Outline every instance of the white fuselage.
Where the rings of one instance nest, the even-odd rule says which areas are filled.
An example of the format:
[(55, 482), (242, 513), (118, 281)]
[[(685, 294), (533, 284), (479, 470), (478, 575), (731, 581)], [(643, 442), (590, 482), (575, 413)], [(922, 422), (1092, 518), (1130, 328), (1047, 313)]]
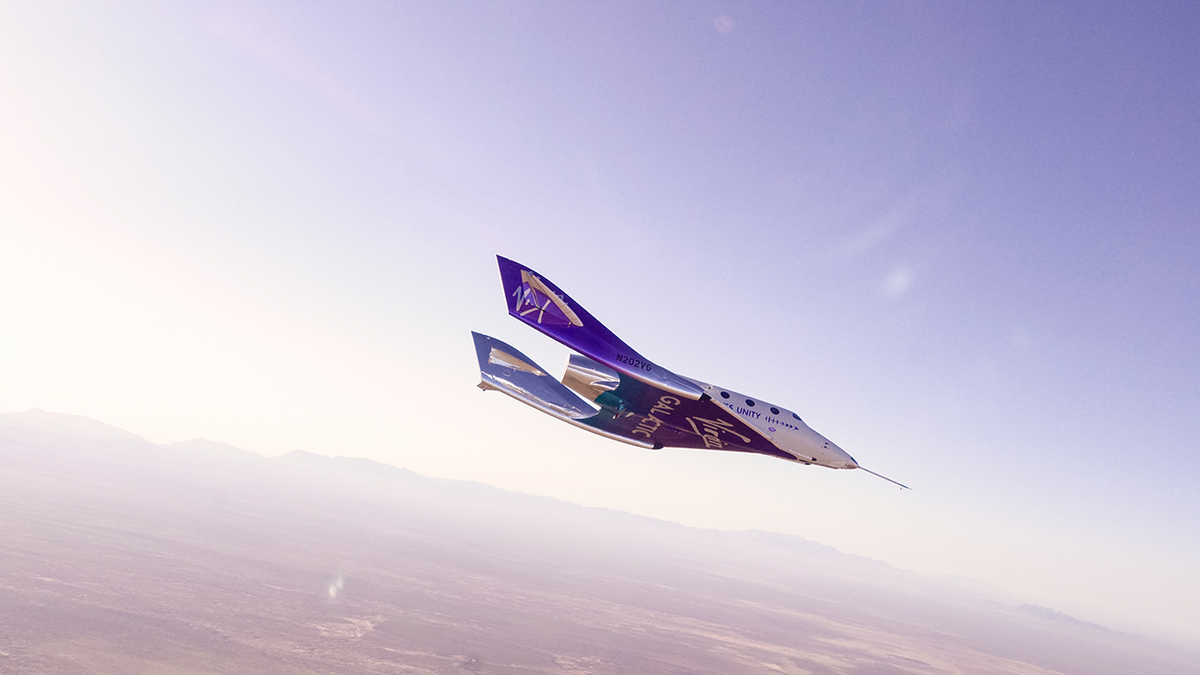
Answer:
[(705, 385), (705, 392), (717, 403), (721, 405), (772, 442), (776, 446), (794, 456), (796, 461), (838, 469), (854, 469), (859, 467), (851, 456), (835, 444), (811, 428), (794, 412), (752, 397), (712, 385)]

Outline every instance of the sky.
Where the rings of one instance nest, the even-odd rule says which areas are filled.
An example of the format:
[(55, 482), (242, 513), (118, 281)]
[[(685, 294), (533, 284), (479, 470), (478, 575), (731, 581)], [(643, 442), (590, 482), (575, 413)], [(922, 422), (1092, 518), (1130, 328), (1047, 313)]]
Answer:
[[(0, 412), (36, 408), (93, 417), (163, 444), (204, 437), (270, 456), (294, 450), (371, 458), (417, 471), (706, 527), (792, 533), (912, 571), (980, 579), (1012, 601), (1048, 606), (1088, 621), (1200, 646), (1200, 168), (1200, 7), (1192, 3), (720, 3), (4, 2), (0, 18)], [(498, 394), (480, 392), (470, 330), (499, 337), (557, 375), (569, 352), (507, 316), (494, 255), (516, 259), (549, 278), (638, 351), (668, 369), (792, 408), (864, 466), (915, 488), (904, 492), (861, 471), (834, 471), (734, 453), (637, 449), (581, 432)]]

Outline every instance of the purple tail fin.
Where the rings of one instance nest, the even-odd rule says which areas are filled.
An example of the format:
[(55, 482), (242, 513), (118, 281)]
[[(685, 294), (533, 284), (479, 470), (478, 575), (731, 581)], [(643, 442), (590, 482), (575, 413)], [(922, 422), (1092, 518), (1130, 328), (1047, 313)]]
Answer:
[(700, 400), (706, 396), (698, 384), (657, 365), (637, 353), (549, 280), (517, 262), (497, 255), (508, 310), (511, 315), (572, 349), (637, 380), (692, 400)]

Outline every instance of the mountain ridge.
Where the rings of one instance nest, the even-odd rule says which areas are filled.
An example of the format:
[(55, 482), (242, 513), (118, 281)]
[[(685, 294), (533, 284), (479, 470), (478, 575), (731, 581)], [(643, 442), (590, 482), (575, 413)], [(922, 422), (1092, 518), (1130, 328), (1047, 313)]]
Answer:
[[(497, 662), (537, 664), (549, 648), (583, 659), (596, 652), (595, 635), (620, 635), (626, 649), (714, 665), (735, 652), (747, 663), (763, 663), (750, 653), (808, 654), (793, 665), (814, 672), (851, 672), (818, 667), (831, 647), (855, 655), (846, 665), (891, 659), (897, 644), (920, 644), (895, 664), (942, 662), (947, 649), (959, 651), (962, 662), (1041, 663), (1028, 673), (1071, 672), (1124, 673), (1146, 653), (1164, 666), (1155, 672), (1185, 673), (1194, 656), (1143, 638), (1105, 629), (1051, 609), (990, 599), (978, 588), (951, 587), (944, 576), (922, 575), (793, 535), (753, 530), (713, 530), (471, 482), (432, 478), (367, 458), (327, 456), (300, 450), (270, 459), (206, 438), (162, 446), (66, 416), (30, 411), (25, 414), (69, 425), (68, 431), (102, 432), (97, 439), (72, 436), (47, 425), (6, 424), (19, 415), (0, 415), (0, 503), (12, 517), (0, 521), (0, 549), (15, 566), (0, 570), (0, 587), (18, 600), (0, 602), (0, 637), (50, 602), (75, 623), (64, 633), (48, 620), (40, 624), (64, 646), (99, 629), (92, 612), (120, 612), (137, 630), (105, 634), (111, 649), (139, 653), (125, 635), (154, 636), (164, 616), (176, 617), (171, 639), (196, 646), (177, 658), (211, 649), (194, 622), (220, 627), (236, 650), (222, 654), (233, 663), (257, 653), (265, 662), (300, 653), (349, 659), (344, 668), (320, 667), (319, 672), (363, 672), (363, 664), (391, 658), (418, 638), (436, 665), (450, 644), (474, 644), (490, 635), (488, 652)], [(757, 672), (697, 665), (636, 672)], [(326, 639), (346, 635), (353, 639), (312, 651), (314, 626)], [(267, 622), (247, 632), (245, 616)], [(258, 640), (264, 634), (281, 639), (278, 648)], [(836, 648), (821, 640), (844, 635)], [(23, 633), (22, 644), (43, 644)], [(697, 621), (708, 627), (698, 639)]]
[(329, 456), (298, 449), (273, 457), (268, 457), (225, 443), (202, 438), (166, 444), (154, 444), (135, 434), (84, 416), (33, 410), (0, 414), (0, 429), (6, 426), (20, 429), (27, 433), (46, 433), (99, 441), (120, 441), (123, 447), (132, 447), (137, 455), (168, 462), (173, 460), (234, 462), (242, 470), (267, 471), (274, 466), (299, 470), (325, 484), (335, 477), (357, 476), (375, 482), (391, 480), (427, 491), (447, 488), (458, 495), (454, 500), (465, 504), (467, 499), (506, 499), (531, 513), (544, 517), (572, 517), (567, 513), (549, 513), (545, 507), (551, 506), (599, 518), (617, 518), (624, 522), (638, 522), (661, 533), (710, 533), (731, 544), (762, 546), (787, 554), (822, 560), (825, 567), (841, 567), (890, 576), (921, 587), (932, 587), (940, 582), (993, 600), (1008, 597), (1003, 591), (981, 580), (945, 575), (927, 575), (896, 567), (885, 561), (845, 552), (799, 535), (756, 530), (722, 530), (689, 526), (672, 521), (601, 506), (589, 506), (554, 497), (514, 491), (480, 482), (424, 476), (409, 469), (362, 457)]

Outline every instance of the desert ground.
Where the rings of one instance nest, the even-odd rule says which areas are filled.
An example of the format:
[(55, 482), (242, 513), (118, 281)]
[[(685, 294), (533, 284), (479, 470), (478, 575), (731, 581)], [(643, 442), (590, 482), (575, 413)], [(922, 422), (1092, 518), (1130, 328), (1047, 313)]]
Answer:
[(1200, 654), (1075, 620), (1049, 609), (1005, 602), (969, 585), (913, 574), (795, 537), (757, 532), (709, 531), (467, 483), (437, 480), (371, 461), (293, 453), (272, 460), (203, 440), (163, 447), (90, 421), (65, 430), (0, 416), (0, 672), (9, 674), (390, 673), (666, 673), (898, 674), (1200, 673)]

